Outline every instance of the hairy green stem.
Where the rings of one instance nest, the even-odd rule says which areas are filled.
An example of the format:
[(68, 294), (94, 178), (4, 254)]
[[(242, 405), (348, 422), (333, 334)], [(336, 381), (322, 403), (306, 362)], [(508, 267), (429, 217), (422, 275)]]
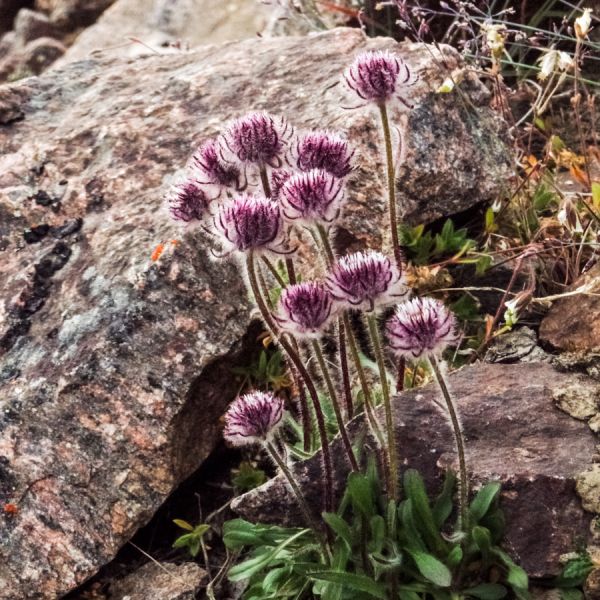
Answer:
[(330, 511), (333, 507), (333, 466), (331, 458), (324, 416), (316, 388), (312, 379), (298, 353), (285, 337), (278, 335), (278, 328), (262, 296), (257, 278), (253, 252), (249, 252), (246, 257), (246, 269), (251, 289), (262, 317), (273, 338), (277, 340), (304, 381), (312, 402), (316, 417), (321, 443), (321, 450), (325, 476), (324, 485), (324, 502), (325, 510)]
[(390, 495), (393, 500), (398, 500), (399, 496), (398, 483), (399, 478), (396, 439), (394, 428), (393, 414), (385, 362), (375, 313), (371, 313), (367, 315), (367, 321), (370, 335), (380, 376), (386, 423), (389, 467), (390, 475)]
[(360, 360), (357, 341), (350, 323), (349, 315), (344, 312), (342, 319), (349, 345), (352, 357), (359, 379), (364, 398), (365, 412), (373, 433), (379, 445), (383, 447), (385, 445), (380, 425), (374, 412), (374, 404), (369, 385), (365, 372)]
[(466, 464), (464, 439), (456, 410), (450, 393), (443, 376), (436, 358), (431, 356), (429, 361), (436, 379), (446, 403), (447, 408), (451, 421), (456, 444), (457, 453), (459, 462), (459, 512), (461, 520), (460, 525), (463, 531), (467, 531), (468, 525), (468, 474)]
[(386, 157), (387, 169), (388, 205), (388, 211), (392, 241), (393, 254), (397, 265), (400, 269), (402, 262), (402, 252), (400, 247), (396, 209), (395, 170), (394, 166), (392, 142), (391, 134), (386, 104), (382, 102), (379, 106), (381, 122), (383, 131)]
[(340, 359), (340, 366), (342, 377), (342, 386), (346, 409), (346, 415), (348, 420), (352, 419), (354, 415), (354, 409), (349, 370), (348, 362), (346, 338), (346, 334), (344, 326), (343, 320), (340, 316), (338, 319), (338, 343)]
[(324, 557), (329, 564), (331, 559), (331, 553), (326, 540), (323, 535), (322, 530), (314, 516), (306, 500), (294, 475), (278, 452), (274, 445), (270, 442), (265, 442), (264, 445), (268, 453), (280, 469), (286, 478), (294, 494), (308, 526), (312, 529), (320, 544), (323, 551)]
[(331, 375), (330, 371), (322, 351), (321, 345), (318, 340), (312, 340), (312, 348), (316, 357), (331, 400), (339, 430), (341, 438), (351, 466), (353, 471), (358, 471), (359, 467), (355, 456), (352, 447), (343, 418), (336, 391)]

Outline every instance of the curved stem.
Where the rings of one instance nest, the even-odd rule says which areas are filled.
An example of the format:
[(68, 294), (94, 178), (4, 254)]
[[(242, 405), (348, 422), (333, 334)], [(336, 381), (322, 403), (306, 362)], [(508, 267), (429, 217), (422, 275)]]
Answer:
[(324, 537), (321, 529), (310, 508), (304, 496), (301, 491), (300, 487), (292, 472), (278, 452), (274, 445), (270, 442), (263, 442), (268, 453), (281, 470), (288, 481), (308, 526), (312, 529), (318, 539), (323, 551), (325, 558), (329, 564), (331, 557), (330, 550)]
[(392, 407), (386, 369), (376, 317), (375, 313), (370, 313), (367, 317), (369, 331), (377, 364), (379, 369), (382, 391), (386, 422), (388, 449), (388, 455), (390, 475), (390, 495), (393, 500), (398, 500), (399, 493), (398, 486), (398, 477), (399, 479), (397, 451)]
[(387, 107), (385, 103), (380, 103), (379, 108), (384, 138), (387, 168), (388, 206), (389, 221), (392, 240), (392, 245), (394, 257), (399, 268), (401, 268), (402, 262), (402, 254), (399, 241), (398, 228), (396, 209), (395, 171), (394, 166), (391, 133), (387, 111)]
[(317, 230), (325, 253), (327, 265), (330, 267), (333, 265), (335, 259), (334, 255), (329, 238), (328, 233), (325, 229), (322, 224), (317, 224)]
[(451, 421), (458, 455), (460, 476), (459, 481), (459, 509), (461, 520), (460, 525), (463, 531), (466, 531), (468, 526), (468, 474), (466, 464), (464, 439), (456, 410), (450, 393), (435, 357), (431, 356), (429, 361), (436, 379), (446, 403), (447, 408)]
[(262, 256), (261, 259), (277, 282), (282, 288), (287, 284), (285, 282), (277, 270), (275, 266), (266, 256)]
[(262, 317), (274, 339), (277, 339), (288, 357), (304, 381), (312, 401), (315, 412), (321, 443), (321, 450), (325, 475), (324, 488), (324, 500), (325, 510), (330, 511), (333, 507), (333, 467), (330, 453), (324, 416), (315, 385), (300, 357), (289, 342), (282, 336), (278, 336), (278, 328), (270, 313), (261, 293), (256, 274), (253, 252), (249, 252), (246, 257), (246, 268), (251, 289)]
[(264, 194), (267, 198), (271, 198), (271, 194), (272, 196), (269, 180), (268, 174), (265, 166), (264, 165), (260, 167), (259, 172)]
[(359, 469), (346, 428), (341, 411), (336, 391), (332, 379), (330, 371), (326, 363), (320, 344), (318, 340), (312, 340), (312, 347), (318, 362), (325, 383), (330, 396), (335, 415), (339, 430), (348, 459), (353, 470), (358, 471)]

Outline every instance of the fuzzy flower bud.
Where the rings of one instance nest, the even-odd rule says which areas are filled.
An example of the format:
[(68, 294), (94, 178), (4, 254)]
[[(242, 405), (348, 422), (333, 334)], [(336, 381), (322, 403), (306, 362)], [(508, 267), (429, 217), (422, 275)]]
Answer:
[(334, 299), (344, 304), (373, 311), (375, 307), (382, 307), (394, 301), (398, 297), (408, 292), (400, 272), (390, 259), (379, 252), (370, 250), (365, 252), (357, 252), (340, 258), (334, 266), (327, 278), (327, 286)]
[(395, 98), (401, 101), (405, 106), (410, 107), (410, 103), (401, 95), (405, 87), (415, 84), (416, 78), (403, 60), (388, 51), (369, 51), (359, 54), (344, 74), (344, 79), (348, 88), (358, 95), (362, 100), (381, 105)]
[(592, 18), (591, 17), (593, 10), (589, 8), (585, 8), (582, 15), (575, 19), (574, 27), (576, 35), (578, 39), (584, 39), (588, 34), (590, 30)]
[(396, 355), (416, 358), (424, 356), (439, 356), (447, 346), (457, 341), (455, 316), (445, 306), (442, 302), (428, 297), (423, 298), (417, 297), (398, 305), (394, 316), (387, 322), (387, 333), (391, 348)]
[(221, 239), (226, 255), (235, 252), (243, 252), (251, 250), (263, 252), (265, 251), (282, 252), (285, 240), (279, 206), (275, 202), (263, 197), (243, 194), (221, 205), (213, 219), (215, 232)]
[(225, 416), (224, 439), (234, 446), (242, 446), (271, 441), (277, 430), (283, 424), (284, 404), (283, 400), (270, 393), (265, 393), (256, 391), (244, 395), (236, 399), (229, 408)]
[(241, 173), (235, 165), (225, 163), (220, 156), (221, 149), (217, 140), (212, 139), (207, 141), (198, 148), (192, 157), (192, 162), (207, 184), (212, 184), (221, 187), (228, 187), (240, 190)]
[(283, 117), (274, 116), (264, 112), (252, 112), (233, 121), (224, 133), (222, 138), (224, 146), (232, 155), (233, 159), (243, 164), (252, 164), (260, 166), (268, 165), (274, 168), (281, 167), (281, 157), (285, 152), (292, 132), (292, 128)]
[(345, 178), (352, 170), (352, 160), (355, 152), (350, 147), (347, 140), (335, 133), (327, 131), (314, 131), (303, 134), (297, 139), (292, 152), (295, 166), (302, 171), (309, 171), (313, 169), (322, 169), (339, 178)]
[(343, 182), (323, 170), (315, 169), (305, 173), (300, 173), (289, 178), (282, 186), (278, 196), (282, 207), (283, 216), (289, 220), (297, 221), (306, 225), (310, 225), (316, 222), (325, 222), (329, 223), (336, 219), (339, 214), (340, 204), (343, 198)]
[(329, 323), (333, 309), (333, 300), (329, 292), (323, 283), (319, 281), (310, 281), (289, 286), (284, 289), (280, 297), (278, 313), (276, 317), (282, 329), (303, 338), (319, 338)]
[(209, 203), (209, 199), (203, 190), (195, 181), (187, 180), (173, 186), (166, 198), (167, 208), (172, 219), (186, 226), (199, 223), (205, 217)]

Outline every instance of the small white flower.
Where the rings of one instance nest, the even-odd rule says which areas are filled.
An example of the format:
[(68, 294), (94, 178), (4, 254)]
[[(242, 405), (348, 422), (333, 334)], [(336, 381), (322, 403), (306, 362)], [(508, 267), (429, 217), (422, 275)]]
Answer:
[(576, 36), (580, 39), (584, 39), (588, 35), (591, 25), (591, 19), (592, 9), (586, 8), (581, 16), (575, 19), (575, 23), (574, 25)]
[(548, 49), (538, 60), (540, 67), (540, 71), (538, 74), (538, 79), (544, 81), (556, 71), (565, 72), (573, 65), (573, 58), (568, 53), (554, 49)]
[(484, 23), (482, 26), (482, 30), (485, 34), (487, 46), (489, 47), (491, 52), (494, 57), (498, 57), (503, 53), (506, 37), (506, 27), (501, 24), (494, 24)]

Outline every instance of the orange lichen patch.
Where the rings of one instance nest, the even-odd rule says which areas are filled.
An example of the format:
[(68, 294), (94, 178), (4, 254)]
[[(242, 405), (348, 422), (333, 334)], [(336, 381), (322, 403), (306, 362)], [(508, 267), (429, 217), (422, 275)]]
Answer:
[(17, 514), (18, 512), (18, 508), (16, 504), (12, 503), (8, 503), (4, 504), (3, 509), (4, 514), (12, 516)]
[(165, 250), (169, 245), (173, 249), (180, 243), (178, 239), (173, 239), (168, 242), (160, 242), (154, 249), (151, 255), (151, 260), (154, 262), (158, 261), (161, 257)]
[(151, 255), (151, 259), (154, 263), (155, 262), (159, 260), (165, 248), (165, 244), (161, 242), (156, 246)]

